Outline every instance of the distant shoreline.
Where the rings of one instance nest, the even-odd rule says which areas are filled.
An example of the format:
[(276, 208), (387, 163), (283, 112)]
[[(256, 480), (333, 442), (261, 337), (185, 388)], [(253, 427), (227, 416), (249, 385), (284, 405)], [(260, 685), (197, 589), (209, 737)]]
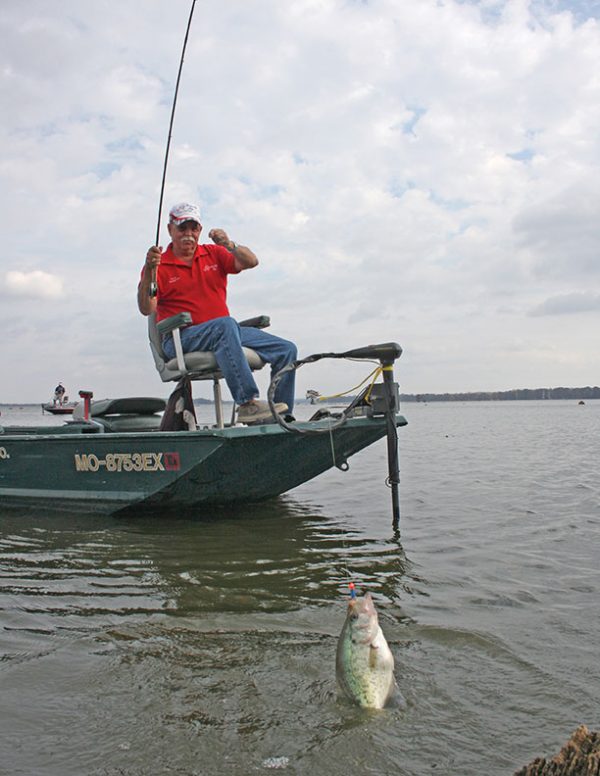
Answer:
[[(503, 401), (526, 400), (587, 400), (600, 399), (600, 386), (579, 388), (559, 388), (515, 389), (506, 391), (488, 392), (438, 393), (400, 394), (400, 400), (404, 402), (423, 402), (474, 401)], [(13, 408), (40, 407), (44, 402), (0, 402), (0, 407)], [(202, 398), (195, 398), (194, 405), (213, 405), (213, 400)], [(309, 400), (302, 398), (296, 398), (296, 404), (310, 404)], [(315, 402), (315, 405), (333, 403), (333, 398), (331, 402), (324, 400)], [(347, 396), (346, 400), (350, 401), (355, 397)], [(231, 404), (231, 401), (224, 400), (224, 404)], [(336, 398), (335, 403), (339, 404), (340, 400)]]
[(429, 402), (440, 401), (502, 401), (525, 400), (585, 400), (600, 399), (600, 387), (588, 387), (579, 388), (566, 388), (562, 387), (554, 388), (522, 389), (494, 392), (471, 392), (435, 394), (431, 393), (411, 394), (400, 394), (401, 401)]

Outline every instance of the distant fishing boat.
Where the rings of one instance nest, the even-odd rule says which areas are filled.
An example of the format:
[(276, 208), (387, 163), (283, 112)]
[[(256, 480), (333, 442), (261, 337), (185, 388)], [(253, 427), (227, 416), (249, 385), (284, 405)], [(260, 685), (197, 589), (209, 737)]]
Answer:
[(65, 415), (72, 414), (79, 402), (70, 402), (61, 381), (54, 390), (54, 393), (52, 399), (46, 403), (42, 403), (42, 412), (48, 412), (54, 415)]
[(69, 402), (69, 401), (57, 404), (52, 401), (41, 404), (43, 414), (45, 411), (54, 415), (65, 415), (72, 414), (78, 405), (78, 402)]

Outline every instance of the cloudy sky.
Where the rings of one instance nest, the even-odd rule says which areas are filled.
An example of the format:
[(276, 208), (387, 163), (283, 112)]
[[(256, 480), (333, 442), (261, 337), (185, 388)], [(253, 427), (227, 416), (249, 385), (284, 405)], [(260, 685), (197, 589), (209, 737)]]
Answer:
[[(600, 375), (600, 0), (197, 0), (181, 81), (164, 205), (187, 199), (202, 205), (205, 231), (218, 226), (257, 252), (261, 266), (230, 279), (230, 309), (236, 318), (269, 313), (273, 332), (297, 341), (301, 356), (394, 339), (405, 350), (396, 370), (404, 393), (598, 385)], [(0, 268), (1, 402), (44, 401), (60, 379), (74, 396), (79, 388), (91, 388), (96, 396), (169, 395), (155, 370), (147, 343), (145, 319), (136, 311), (135, 292), (145, 252), (155, 242), (161, 175), (175, 81), (191, 2), (183, 0), (30, 0), (1, 4), (0, 217), (4, 246)], [(298, 394), (310, 387), (327, 393), (353, 387), (369, 369), (329, 362), (321, 368), (300, 370)], [(194, 395), (209, 396), (208, 386), (201, 385)]]

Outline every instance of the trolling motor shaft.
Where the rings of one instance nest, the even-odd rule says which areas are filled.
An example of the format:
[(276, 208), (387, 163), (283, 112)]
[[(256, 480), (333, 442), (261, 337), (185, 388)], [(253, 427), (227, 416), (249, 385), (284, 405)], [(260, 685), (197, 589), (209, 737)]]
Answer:
[(392, 525), (395, 532), (399, 529), (400, 514), (399, 499), (399, 464), (397, 430), (395, 418), (397, 408), (396, 403), (398, 394), (397, 390), (398, 386), (394, 381), (392, 363), (386, 364), (382, 362), (383, 372), (383, 380), (387, 405), (386, 418), (387, 432), (388, 480), (392, 495)]

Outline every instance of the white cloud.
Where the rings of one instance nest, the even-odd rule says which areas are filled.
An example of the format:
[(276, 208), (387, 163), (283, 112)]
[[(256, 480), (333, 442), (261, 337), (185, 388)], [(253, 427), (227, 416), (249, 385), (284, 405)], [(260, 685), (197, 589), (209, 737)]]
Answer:
[(50, 300), (60, 298), (64, 292), (62, 279), (52, 274), (39, 270), (35, 270), (30, 272), (9, 271), (5, 274), (4, 283), (5, 294), (9, 296), (22, 297), (33, 299), (46, 299)]
[[(401, 363), (403, 390), (417, 392), (508, 388), (536, 384), (589, 384), (600, 369), (595, 296), (600, 252), (597, 204), (600, 200), (600, 29), (597, 4), (583, 0), (472, 0), (375, 0), (367, 3), (338, 0), (259, 0), (253, 3), (206, 1), (196, 10), (182, 74), (166, 187), (160, 241), (166, 242), (165, 212), (175, 200), (199, 200), (206, 219), (205, 230), (220, 225), (259, 254), (260, 268), (230, 279), (230, 306), (234, 315), (271, 314), (273, 331), (298, 341), (300, 353), (341, 350), (374, 341), (397, 340), (405, 347)], [(58, 11), (42, 0), (1, 5), (0, 89), (6, 110), (0, 123), (0, 204), (5, 260), (28, 280), (5, 282), (0, 317), (6, 325), (17, 301), (15, 286), (46, 294), (64, 279), (60, 310), (42, 304), (28, 311), (28, 326), (16, 327), (12, 359), (22, 359), (16, 374), (27, 374), (28, 360), (41, 365), (47, 348), (39, 332), (78, 327), (52, 358), (64, 360), (61, 377), (76, 369), (82, 384), (92, 374), (98, 395), (167, 392), (155, 376), (145, 337), (145, 321), (136, 315), (135, 290), (145, 251), (155, 238), (159, 191), (172, 96), (189, 8), (189, 0), (145, 0), (143, 15), (137, 2), (122, 0), (107, 15), (102, 4), (63, 0)], [(577, 302), (588, 305), (583, 332), (580, 315), (556, 315)], [(5, 382), (0, 400), (23, 395), (20, 386)], [(299, 395), (312, 380), (308, 367), (301, 371)], [(334, 369), (322, 389), (330, 393), (337, 387)], [(32, 282), (48, 266), (54, 279)]]
[(600, 294), (581, 292), (575, 292), (577, 293), (565, 294), (549, 298), (531, 310), (530, 315), (534, 316), (557, 315), (573, 314), (593, 312), (600, 312)]

